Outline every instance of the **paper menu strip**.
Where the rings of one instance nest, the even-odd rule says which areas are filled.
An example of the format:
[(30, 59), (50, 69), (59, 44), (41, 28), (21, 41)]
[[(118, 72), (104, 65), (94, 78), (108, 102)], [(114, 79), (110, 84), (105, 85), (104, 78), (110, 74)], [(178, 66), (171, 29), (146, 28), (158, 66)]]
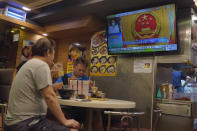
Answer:
[(71, 88), (76, 91), (77, 94), (82, 95), (88, 96), (89, 88), (89, 80), (70, 80), (69, 85), (70, 83), (69, 88)]
[(88, 96), (89, 90), (89, 80), (85, 80), (87, 81), (83, 81), (83, 92), (85, 96)]

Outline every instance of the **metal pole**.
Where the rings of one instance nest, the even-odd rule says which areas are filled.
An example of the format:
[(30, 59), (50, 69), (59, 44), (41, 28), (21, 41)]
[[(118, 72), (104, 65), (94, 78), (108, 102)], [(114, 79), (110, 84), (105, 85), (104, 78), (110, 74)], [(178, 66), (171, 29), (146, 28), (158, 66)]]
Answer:
[(111, 114), (108, 114), (108, 122), (107, 131), (110, 131), (111, 121)]
[(140, 131), (140, 117), (141, 116), (137, 117), (137, 131)]

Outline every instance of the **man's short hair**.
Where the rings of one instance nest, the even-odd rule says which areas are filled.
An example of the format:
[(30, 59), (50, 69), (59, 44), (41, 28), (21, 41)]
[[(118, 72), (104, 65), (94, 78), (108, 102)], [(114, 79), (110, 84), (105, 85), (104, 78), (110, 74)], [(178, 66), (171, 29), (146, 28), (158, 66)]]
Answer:
[(53, 53), (54, 47), (55, 49), (56, 44), (54, 40), (45, 38), (42, 38), (38, 40), (32, 47), (32, 56), (45, 56), (48, 50), (49, 50), (50, 53)]
[(76, 59), (74, 63), (74, 66), (77, 66), (79, 64), (83, 64), (87, 69), (88, 65), (88, 62), (84, 59), (86, 58), (80, 57)]

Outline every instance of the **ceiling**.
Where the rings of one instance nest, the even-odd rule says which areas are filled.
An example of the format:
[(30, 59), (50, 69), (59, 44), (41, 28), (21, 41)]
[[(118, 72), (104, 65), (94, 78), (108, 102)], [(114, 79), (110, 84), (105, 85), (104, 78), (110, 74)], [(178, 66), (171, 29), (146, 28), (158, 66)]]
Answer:
[[(172, 2), (175, 2), (178, 8), (186, 8), (195, 6), (193, 0), (59, 0), (54, 3), (50, 4), (43, 4), (41, 8), (36, 8), (30, 12), (27, 13), (27, 20), (34, 22), (39, 25), (44, 26), (56, 23), (62, 21), (66, 20), (70, 20), (83, 16), (91, 15), (96, 16), (101, 19), (105, 21), (105, 16), (111, 14), (119, 12), (121, 12), (129, 10), (133, 10), (150, 7)], [(19, 0), (24, 3), (30, 0)], [(12, 0), (10, 1), (15, 2), (20, 1), (18, 0)], [(6, 0), (4, 0), (4, 3), (9, 2)], [(45, 0), (35, 0), (38, 1), (47, 1)], [(0, 2), (0, 6), (1, 4), (3, 2)]]

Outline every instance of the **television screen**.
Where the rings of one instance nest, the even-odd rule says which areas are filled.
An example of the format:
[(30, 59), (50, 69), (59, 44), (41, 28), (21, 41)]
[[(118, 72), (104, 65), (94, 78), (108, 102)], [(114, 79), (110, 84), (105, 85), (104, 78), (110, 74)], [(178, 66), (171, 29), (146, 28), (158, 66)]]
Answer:
[(169, 52), (173, 52), (178, 50), (176, 34), (176, 25), (175, 8), (175, 4), (169, 4), (167, 5), (166, 5), (150, 8), (140, 10), (121, 13), (116, 14), (107, 16), (107, 24), (108, 50), (109, 54), (127, 54), (146, 53)]

